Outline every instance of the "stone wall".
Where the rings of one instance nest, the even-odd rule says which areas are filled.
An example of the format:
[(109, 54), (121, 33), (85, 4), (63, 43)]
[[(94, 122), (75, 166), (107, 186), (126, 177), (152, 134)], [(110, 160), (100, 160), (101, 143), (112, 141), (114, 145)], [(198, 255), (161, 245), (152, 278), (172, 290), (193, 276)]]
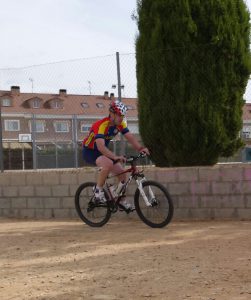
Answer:
[[(186, 220), (191, 219), (224, 219), (251, 220), (251, 164), (218, 164), (212, 167), (168, 168), (162, 168), (150, 167), (145, 169), (145, 174), (148, 179), (157, 180), (167, 187), (174, 201), (175, 211), (173, 218)], [(97, 172), (95, 168), (86, 168), (84, 169), (72, 169), (25, 171), (6, 171), (0, 174), (0, 217), (35, 218), (39, 219), (44, 218), (75, 218), (77, 217), (74, 207), (74, 195), (78, 185), (86, 181), (96, 181)], [(133, 183), (128, 192), (128, 198), (133, 200), (133, 195), (136, 187), (137, 186)], [(115, 217), (123, 214), (121, 213), (114, 216)], [(135, 212), (133, 217), (137, 217)]]

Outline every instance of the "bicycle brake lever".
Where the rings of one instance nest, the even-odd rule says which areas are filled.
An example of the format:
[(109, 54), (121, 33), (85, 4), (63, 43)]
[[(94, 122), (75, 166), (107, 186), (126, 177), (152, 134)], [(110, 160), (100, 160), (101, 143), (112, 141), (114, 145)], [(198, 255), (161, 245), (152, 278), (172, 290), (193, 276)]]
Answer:
[(135, 158), (131, 157), (127, 159), (126, 162), (131, 162), (135, 160), (133, 159)]

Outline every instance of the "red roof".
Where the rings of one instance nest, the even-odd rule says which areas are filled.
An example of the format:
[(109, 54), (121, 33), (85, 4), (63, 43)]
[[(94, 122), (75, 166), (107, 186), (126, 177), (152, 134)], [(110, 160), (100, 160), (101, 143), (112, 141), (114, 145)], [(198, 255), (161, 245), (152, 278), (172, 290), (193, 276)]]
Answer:
[[(84, 95), (64, 94), (66, 93), (58, 94), (34, 93), (22, 93), (7, 91), (0, 91), (0, 98), (8, 98), (12, 100), (12, 107), (2, 107), (2, 111), (5, 113), (29, 113), (34, 114), (57, 115), (67, 115), (65, 114), (74, 115), (81, 115), (83, 114), (93, 116), (104, 116), (108, 115), (108, 111), (111, 98), (99, 95)], [(127, 116), (129, 117), (138, 118), (137, 107), (137, 98), (122, 98), (123, 103), (127, 104), (128, 108)], [(48, 108), (44, 104), (53, 99), (58, 99), (63, 101), (63, 108)], [(28, 108), (24, 104), (27, 100), (31, 100), (36, 98), (40, 98), (41, 102), (40, 108)]]

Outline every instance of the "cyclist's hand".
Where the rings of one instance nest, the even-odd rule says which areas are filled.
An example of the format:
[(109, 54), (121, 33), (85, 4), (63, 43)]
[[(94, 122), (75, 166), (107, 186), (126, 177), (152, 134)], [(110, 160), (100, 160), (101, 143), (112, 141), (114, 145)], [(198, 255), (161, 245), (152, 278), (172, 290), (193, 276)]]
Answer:
[(140, 149), (140, 153), (145, 154), (149, 156), (150, 154), (150, 152), (148, 148), (147, 147), (143, 147), (145, 148)]
[(125, 163), (126, 161), (126, 157), (122, 156), (115, 156), (114, 159), (114, 161), (120, 161), (121, 163)]

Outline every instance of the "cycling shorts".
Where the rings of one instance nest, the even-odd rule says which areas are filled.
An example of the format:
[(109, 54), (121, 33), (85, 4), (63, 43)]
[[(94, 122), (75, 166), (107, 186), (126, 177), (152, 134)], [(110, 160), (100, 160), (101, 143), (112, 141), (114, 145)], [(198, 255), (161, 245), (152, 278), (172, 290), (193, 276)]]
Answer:
[[(84, 161), (89, 164), (94, 165), (96, 165), (96, 160), (100, 155), (101, 157), (102, 153), (96, 149), (92, 149), (85, 147), (83, 147), (82, 152), (82, 156)], [(115, 164), (119, 162), (120, 161), (116, 160), (110, 159), (114, 162), (112, 163)]]
[(82, 152), (82, 156), (84, 161), (89, 164), (94, 165), (96, 165), (96, 160), (100, 155), (101, 157), (102, 153), (96, 149), (90, 149), (86, 147), (83, 147)]

